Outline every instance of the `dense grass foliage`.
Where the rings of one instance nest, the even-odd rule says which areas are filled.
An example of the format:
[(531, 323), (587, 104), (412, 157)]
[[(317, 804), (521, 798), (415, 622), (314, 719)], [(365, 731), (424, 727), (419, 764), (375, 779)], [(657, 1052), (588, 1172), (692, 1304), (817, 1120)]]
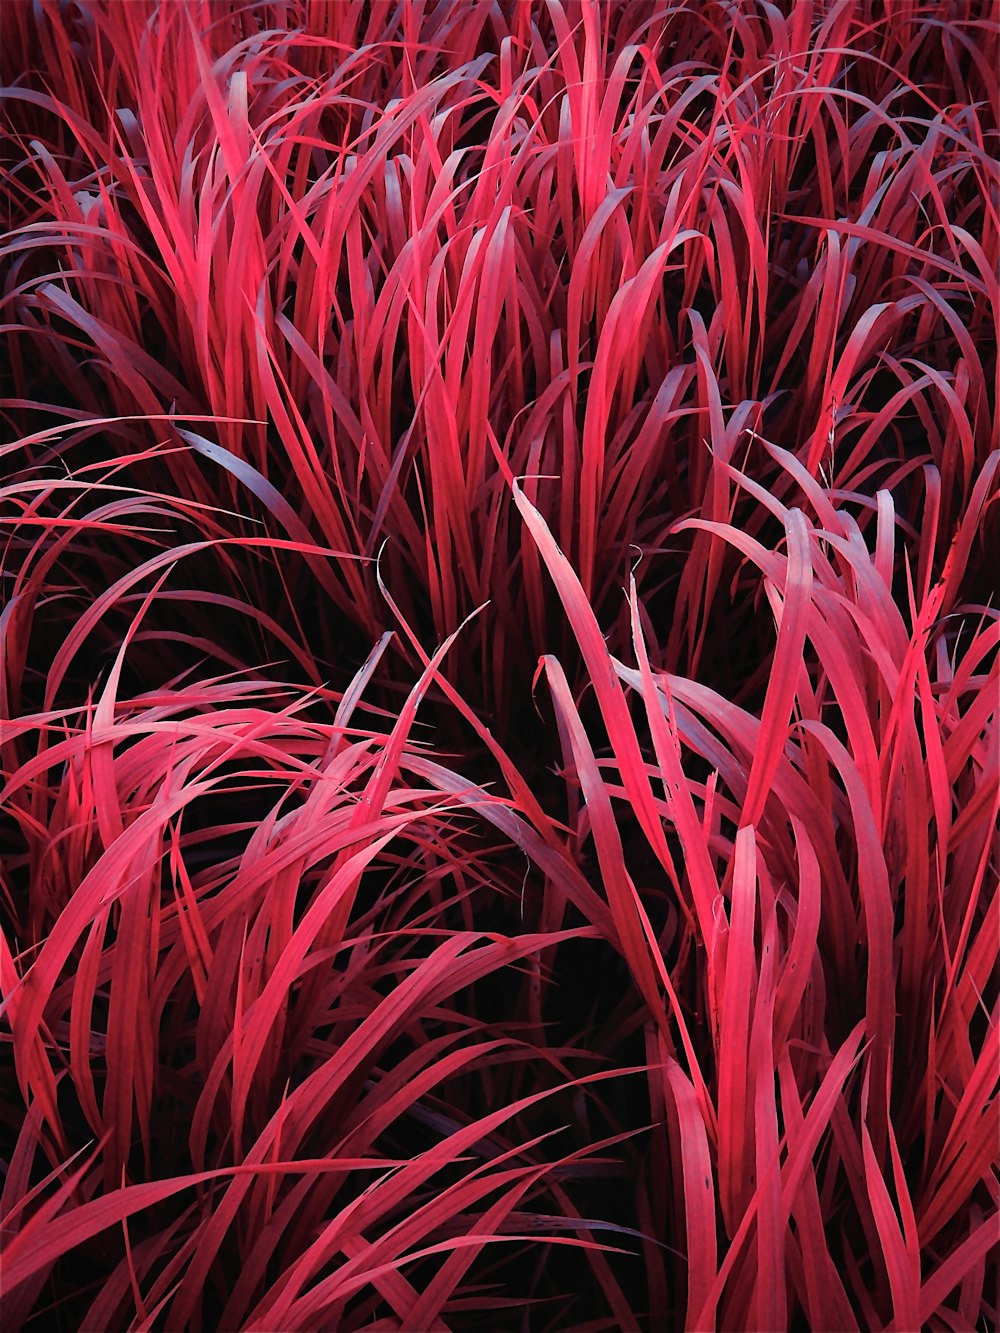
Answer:
[(997, 1327), (998, 965), (998, 547), (998, 12), (991, 0), (164, 0), (3, 0), (2, 609), (2, 1272), (4, 1328), (120, 1330), (984, 1330)]

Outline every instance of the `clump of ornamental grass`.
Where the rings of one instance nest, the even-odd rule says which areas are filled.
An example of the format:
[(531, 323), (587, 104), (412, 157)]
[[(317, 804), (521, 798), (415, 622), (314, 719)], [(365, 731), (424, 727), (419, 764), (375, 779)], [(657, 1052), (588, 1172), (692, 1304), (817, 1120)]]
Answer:
[(985, 1329), (996, 1326), (999, 704), (996, 541), (1000, 24), (989, 2), (588, 0), (7, 1), (2, 48), (2, 582), (0, 705), (3, 1311), (5, 1328), (348, 1330)]

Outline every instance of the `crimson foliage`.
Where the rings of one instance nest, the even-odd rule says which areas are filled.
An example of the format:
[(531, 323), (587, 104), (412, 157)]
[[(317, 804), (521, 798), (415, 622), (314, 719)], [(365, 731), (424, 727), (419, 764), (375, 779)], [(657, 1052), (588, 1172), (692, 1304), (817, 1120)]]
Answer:
[(995, 1328), (998, 1084), (998, 623), (987, 551), (997, 541), (998, 95), (1000, 24), (991, 0), (538, 0), (7, 0), (3, 7), (3, 418), (2, 809), (3, 1314), (5, 1328), (256, 1330)]

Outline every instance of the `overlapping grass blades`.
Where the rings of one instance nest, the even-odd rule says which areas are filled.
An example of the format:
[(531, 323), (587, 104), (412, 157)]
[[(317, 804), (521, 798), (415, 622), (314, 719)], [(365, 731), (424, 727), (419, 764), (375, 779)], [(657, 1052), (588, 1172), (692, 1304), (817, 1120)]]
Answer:
[(3, 1321), (10, 1329), (970, 1329), (996, 1326), (998, 858), (997, 383), (999, 23), (991, 3), (603, 2), (7, 0), (3, 20), (3, 421), (2, 802)]

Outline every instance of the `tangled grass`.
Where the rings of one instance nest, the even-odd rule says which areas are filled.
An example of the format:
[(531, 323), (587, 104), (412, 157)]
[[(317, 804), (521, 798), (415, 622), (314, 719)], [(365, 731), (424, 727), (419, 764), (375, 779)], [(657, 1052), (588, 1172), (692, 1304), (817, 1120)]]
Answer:
[(4, 1327), (181, 1330), (989, 1329), (997, 1326), (998, 843), (997, 390), (1000, 21), (990, 0), (604, 0), (162, 0), (8, 0), (3, 9), (2, 502), (2, 1119)]

